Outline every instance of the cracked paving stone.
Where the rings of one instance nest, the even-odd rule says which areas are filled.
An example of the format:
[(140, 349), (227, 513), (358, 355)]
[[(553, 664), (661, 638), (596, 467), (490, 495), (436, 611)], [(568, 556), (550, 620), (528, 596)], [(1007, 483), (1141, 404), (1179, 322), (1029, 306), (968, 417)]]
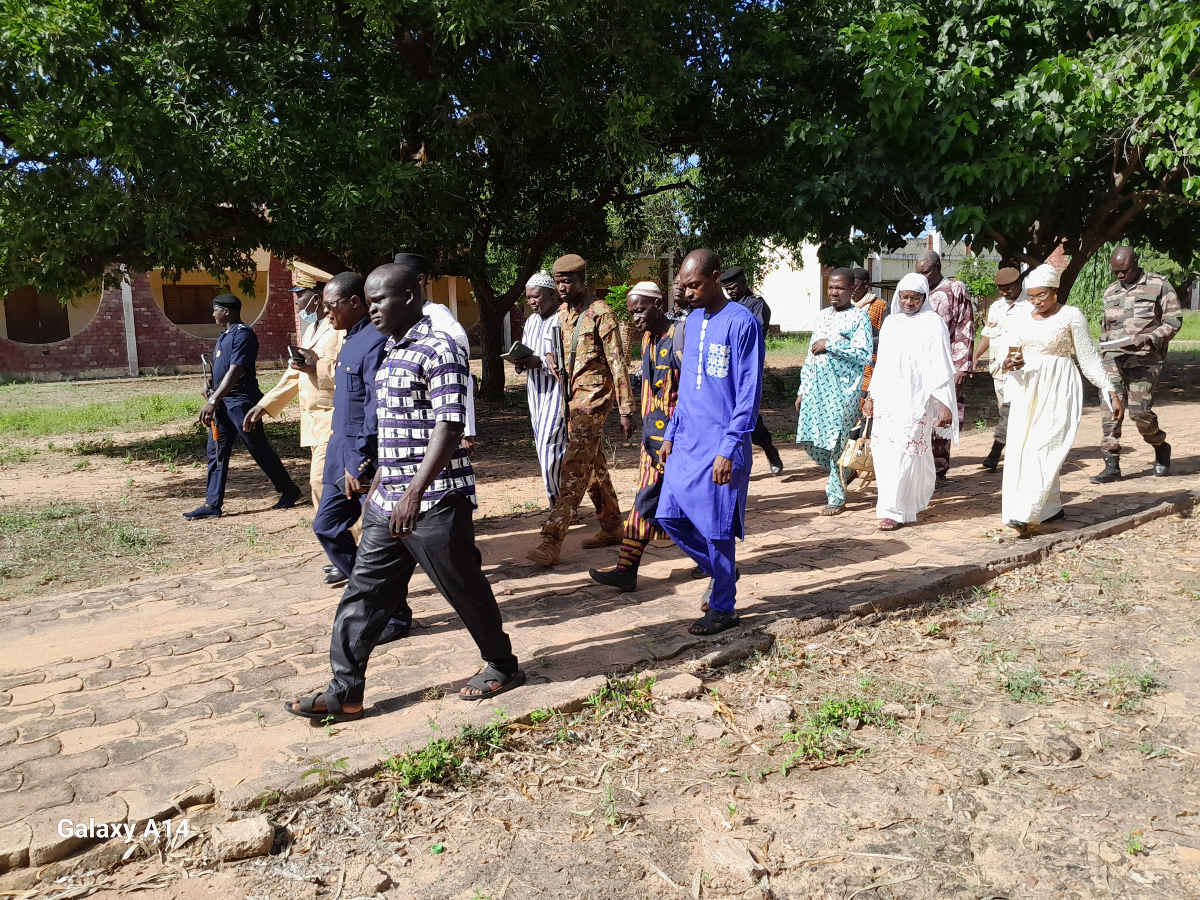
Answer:
[(62, 743), (62, 755), (80, 754), (103, 746), (110, 741), (137, 734), (138, 726), (136, 722), (129, 718), (108, 724), (75, 729), (61, 733), (58, 738)]
[(104, 749), (98, 748), (85, 752), (69, 755), (65, 754), (24, 763), (18, 770), (24, 777), (24, 791), (41, 791), (49, 788), (56, 784), (65, 783), (69, 777), (79, 772), (92, 771), (104, 768), (110, 760)]
[(24, 777), (19, 770), (11, 770), (4, 773), (0, 773), (0, 793), (15, 791), (20, 788), (24, 781)]
[(119, 766), (131, 764), (146, 759), (159, 752), (185, 745), (187, 741), (186, 735), (181, 731), (165, 731), (152, 734), (115, 740), (105, 745), (110, 765)]
[(41, 741), (25, 744), (11, 744), (0, 748), (0, 771), (7, 771), (16, 768), (24, 763), (57, 755), (61, 751), (62, 745), (60, 739), (55, 736)]
[(229, 633), (222, 632), (217, 634), (193, 636), (188, 638), (169, 642), (173, 656), (182, 656), (214, 645), (231, 642)]
[(166, 689), (163, 693), (166, 698), (168, 708), (174, 708), (186, 706), (216, 695), (232, 692), (234, 687), (231, 681), (224, 679), (198, 684), (189, 684)]
[(232, 678), (239, 691), (254, 691), (280, 679), (293, 677), (299, 673), (291, 663), (280, 663), (272, 666), (250, 668), (244, 671), (235, 673)]
[(22, 724), (20, 728), (21, 740), (26, 743), (32, 742), (77, 728), (87, 727), (95, 724), (95, 713), (90, 709), (83, 709), (67, 715), (56, 715), (48, 717), (35, 719)]
[(127, 807), (124, 800), (118, 797), (109, 797), (94, 804), (75, 805), (42, 811), (29, 821), (32, 833), (29, 849), (29, 862), (31, 866), (40, 866), (62, 859), (76, 850), (94, 843), (99, 839), (71, 835), (65, 838), (59, 831), (59, 821), (65, 817), (73, 822), (87, 824), (92, 820), (98, 823), (124, 823), (127, 813)]
[(144, 664), (134, 665), (104, 669), (92, 673), (85, 678), (85, 688), (90, 690), (103, 688), (130, 680), (148, 675), (150, 671), (149, 667)]
[(72, 786), (66, 783), (57, 783), (38, 791), (18, 791), (9, 796), (0, 805), (0, 827), (28, 820), (29, 816), (40, 810), (71, 803), (75, 796)]
[[(205, 703), (197, 703), (186, 706), (175, 708), (165, 708), (158, 710), (138, 713), (134, 717), (140, 726), (140, 735), (154, 735), (165, 729), (196, 721), (204, 720), (213, 716), (213, 709)], [(218, 699), (231, 695), (223, 694)]]
[(46, 682), (16, 687), (9, 691), (12, 697), (12, 706), (20, 706), (35, 703), (52, 697), (59, 694), (80, 692), (84, 686), (81, 678), (74, 677), (51, 682)]
[(46, 674), (42, 671), (35, 671), (12, 676), (0, 677), (0, 691), (8, 692), (11, 688), (24, 686), (43, 682)]
[(214, 662), (243, 658), (252, 652), (269, 649), (270, 643), (264, 636), (250, 640), (236, 643), (219, 644), (209, 648), (208, 651)]

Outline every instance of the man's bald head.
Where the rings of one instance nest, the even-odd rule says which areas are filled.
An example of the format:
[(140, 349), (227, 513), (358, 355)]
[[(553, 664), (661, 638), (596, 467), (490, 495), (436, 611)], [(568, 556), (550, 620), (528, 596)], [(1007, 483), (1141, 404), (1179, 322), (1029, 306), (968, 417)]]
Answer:
[(713, 251), (706, 249), (698, 249), (690, 253), (684, 260), (680, 268), (679, 279), (684, 291), (687, 302), (694, 308), (720, 307), (727, 299), (721, 283), (722, 266), (719, 256)]
[(419, 272), (413, 267), (392, 263), (380, 266), (373, 270), (366, 279), (365, 290), (372, 321), (380, 332), (395, 337), (402, 337), (422, 316), (423, 295)]
[(1129, 285), (1138, 281), (1141, 277), (1140, 260), (1135, 250), (1127, 245), (1116, 248), (1111, 258), (1110, 265), (1115, 278), (1124, 285)]

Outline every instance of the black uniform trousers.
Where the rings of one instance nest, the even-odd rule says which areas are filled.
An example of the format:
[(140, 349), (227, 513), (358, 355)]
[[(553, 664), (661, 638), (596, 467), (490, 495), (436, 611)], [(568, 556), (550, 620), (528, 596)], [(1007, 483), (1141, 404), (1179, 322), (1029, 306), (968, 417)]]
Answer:
[(753, 445), (763, 448), (769, 447), (773, 445), (772, 435), (765, 424), (760, 413), (757, 419), (751, 437)]
[(208, 466), (206, 505), (218, 509), (222, 508), (229, 469), (229, 462), (235, 443), (239, 439), (245, 444), (254, 460), (271, 481), (276, 491), (283, 493), (297, 486), (266, 438), (262, 424), (247, 433), (241, 427), (246, 413), (258, 401), (241, 398), (227, 398), (216, 404), (215, 417), (219, 438), (215, 442), (209, 429), (207, 450)]
[(412, 614), (407, 599), (409, 581), (418, 563), (462, 620), (484, 659), (506, 674), (516, 673), (518, 666), (491, 587), (481, 571), (481, 556), (475, 544), (472, 503), (458, 491), (448, 494), (420, 518), (412, 535), (394, 539), (389, 530), (389, 517), (368, 501), (364, 508), (361, 537), (354, 569), (336, 612), (330, 650), (332, 677), (328, 689), (343, 705), (363, 703), (365, 675), (369, 657), (379, 636), (392, 618), (411, 621)]

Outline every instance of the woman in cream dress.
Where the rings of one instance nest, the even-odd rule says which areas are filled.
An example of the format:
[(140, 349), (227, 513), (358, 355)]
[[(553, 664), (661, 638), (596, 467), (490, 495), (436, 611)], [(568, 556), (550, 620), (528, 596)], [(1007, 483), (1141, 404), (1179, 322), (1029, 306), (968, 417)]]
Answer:
[(1002, 485), (1002, 520), (1016, 536), (1027, 537), (1035, 526), (1064, 517), (1060, 494), (1060, 469), (1072, 445), (1082, 415), (1083, 395), (1079, 369), (1100, 390), (1103, 402), (1112, 409), (1118, 421), (1123, 415), (1122, 404), (1103, 368), (1096, 345), (1092, 341), (1084, 315), (1077, 307), (1061, 305), (1058, 298), (1059, 274), (1051, 265), (1041, 265), (1027, 275), (1025, 285), (1030, 305), (1011, 319), (1010, 353), (1003, 363), (1005, 400), (1011, 404), (1006, 462)]

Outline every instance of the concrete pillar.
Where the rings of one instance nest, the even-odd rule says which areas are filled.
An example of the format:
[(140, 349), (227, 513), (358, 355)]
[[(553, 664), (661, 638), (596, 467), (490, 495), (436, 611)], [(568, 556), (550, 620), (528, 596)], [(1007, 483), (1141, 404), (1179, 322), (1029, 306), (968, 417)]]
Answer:
[(1200, 310), (1200, 280), (1198, 280), (1193, 283), (1191, 291), (1191, 303), (1190, 305), (1192, 310)]
[(502, 325), (502, 342), (506, 351), (512, 344), (511, 311), (505, 315)]
[(448, 285), (448, 293), (449, 307), (452, 314), (457, 321), (458, 317), (457, 279), (458, 278), (451, 275)]
[(123, 273), (121, 283), (122, 306), (129, 375), (135, 377), (140, 374), (137, 349), (136, 328), (134, 314), (132, 282), (128, 273)]

